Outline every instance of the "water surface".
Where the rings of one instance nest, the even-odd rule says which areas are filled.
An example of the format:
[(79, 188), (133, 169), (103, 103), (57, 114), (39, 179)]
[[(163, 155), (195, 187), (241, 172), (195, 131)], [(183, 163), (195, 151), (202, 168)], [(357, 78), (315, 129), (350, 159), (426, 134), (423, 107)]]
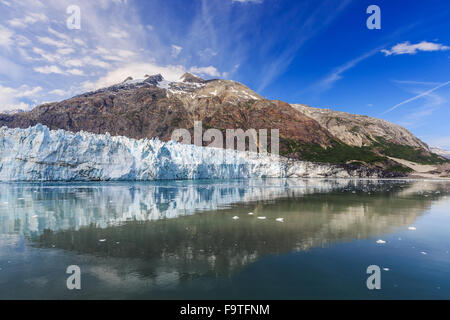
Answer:
[[(183, 181), (136, 183), (0, 184), (0, 299), (313, 299), (342, 298), (346, 299), (413, 298), (450, 299), (450, 182), (437, 181), (268, 179), (264, 180), (203, 181)], [(67, 290), (65, 269), (70, 265), (79, 265), (82, 275), (82, 290)], [(370, 264), (382, 267), (381, 290), (368, 290), (366, 269)]]

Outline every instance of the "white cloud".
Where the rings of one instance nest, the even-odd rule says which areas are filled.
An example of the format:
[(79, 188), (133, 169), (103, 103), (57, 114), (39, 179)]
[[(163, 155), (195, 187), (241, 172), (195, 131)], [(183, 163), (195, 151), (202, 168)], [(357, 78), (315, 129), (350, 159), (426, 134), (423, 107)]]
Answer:
[(33, 53), (37, 54), (42, 57), (42, 58), (48, 62), (52, 63), (57, 61), (61, 61), (61, 59), (62, 59), (60, 55), (49, 53), (44, 50), (36, 47), (32, 49)]
[(86, 45), (86, 43), (82, 40), (78, 38), (75, 38), (73, 41), (74, 43), (80, 46), (81, 46), (85, 47)]
[(237, 2), (240, 3), (263, 3), (263, 0), (232, 0), (233, 3)]
[(203, 67), (199, 67), (193, 66), (195, 67), (191, 67), (189, 71), (196, 74), (212, 76), (213, 77), (220, 77), (221, 75), (219, 71), (213, 66)]
[(129, 37), (129, 35), (127, 31), (121, 30), (117, 28), (113, 28), (107, 35), (113, 38), (119, 39), (123, 39)]
[(135, 53), (129, 50), (119, 49), (121, 50), (116, 50), (117, 54), (121, 57), (123, 58), (127, 58), (131, 57), (135, 55)]
[[(42, 90), (42, 87), (38, 86), (30, 89), (26, 89), (26, 86), (20, 88), (22, 89), (17, 93), (16, 97), (20, 98), (21, 97), (28, 97), (33, 96), (39, 92), (43, 91)], [(25, 91), (21, 91), (24, 89), (25, 89)]]
[(74, 68), (75, 69), (69, 69), (66, 71), (70, 74), (79, 76), (84, 75), (84, 72), (82, 70)]
[(0, 46), (8, 47), (12, 44), (12, 40), (13, 32), (10, 30), (0, 25)]
[(394, 46), (389, 50), (385, 49), (381, 50), (386, 56), (395, 55), (408, 54), (413, 55), (420, 51), (430, 52), (435, 51), (443, 51), (450, 50), (450, 46), (446, 46), (441, 44), (424, 41), (416, 44), (412, 44), (409, 42), (400, 43)]
[(429, 96), (431, 93), (437, 90), (450, 84), (450, 80), (446, 82), (441, 84), (431, 89), (421, 93), (413, 97), (399, 103), (393, 106), (381, 114), (383, 114), (383, 115), (392, 111), (403, 105), (411, 102), (423, 97)]
[(350, 69), (354, 68), (358, 64), (364, 60), (369, 58), (379, 51), (379, 48), (376, 48), (352, 60), (351, 60), (344, 64), (336, 68), (328, 75), (312, 87), (314, 87), (317, 91), (322, 91), (328, 89), (332, 87), (334, 83), (342, 78), (342, 74)]
[(49, 94), (61, 96), (63, 96), (67, 94), (67, 92), (63, 90), (59, 89), (55, 89), (51, 91), (49, 91)]
[(30, 88), (27, 86), (22, 86), (19, 88), (15, 88), (7, 87), (0, 85), (0, 112), (9, 111), (18, 109), (25, 110), (29, 110), (31, 106), (20, 99), (20, 98), (29, 97), (34, 95), (43, 89), (40, 87)]
[(183, 48), (180, 46), (174, 45), (170, 46), (172, 47), (172, 57), (176, 58), (181, 52)]
[(60, 48), (68, 47), (66, 46), (68, 45), (64, 43), (64, 42), (50, 38), (51, 37), (43, 37), (39, 36), (37, 37), (38, 41), (42, 43), (50, 46), (54, 46)]
[(8, 24), (13, 27), (21, 28), (25, 28), (29, 25), (39, 22), (47, 22), (48, 20), (47, 16), (45, 14), (41, 13), (30, 13), (30, 14), (22, 18), (15, 18), (11, 20), (8, 21)]
[(72, 39), (69, 36), (55, 30), (50, 27), (48, 27), (48, 29), (49, 33), (50, 33), (55, 36), (61, 39), (66, 41), (70, 41)]
[(110, 64), (107, 63), (103, 61), (89, 56), (86, 56), (80, 59), (72, 59), (64, 61), (62, 64), (67, 67), (81, 67), (92, 66), (106, 69), (110, 67)]
[(127, 65), (126, 65), (109, 72), (104, 76), (93, 82), (91, 81), (84, 82), (82, 88), (85, 90), (92, 90), (113, 85), (121, 82), (130, 76), (136, 79), (144, 78), (145, 74), (153, 75), (154, 74), (162, 74), (165, 79), (171, 81), (177, 81), (186, 71), (182, 66), (173, 65), (161, 66), (151, 63), (132, 63)]
[(64, 74), (64, 73), (59, 67), (55, 65), (50, 65), (52, 66), (35, 67), (33, 70), (40, 73), (47, 74), (53, 74), (51, 73), (58, 74)]
[(76, 51), (72, 48), (62, 48), (57, 50), (57, 53), (63, 55), (68, 55), (73, 53)]

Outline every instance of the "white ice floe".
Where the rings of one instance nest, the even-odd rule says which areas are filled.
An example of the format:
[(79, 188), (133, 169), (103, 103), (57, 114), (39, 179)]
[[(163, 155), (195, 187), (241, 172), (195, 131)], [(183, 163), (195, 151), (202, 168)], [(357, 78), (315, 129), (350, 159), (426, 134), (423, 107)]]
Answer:
[(381, 239), (380, 239), (375, 242), (378, 244), (384, 244), (387, 242)]

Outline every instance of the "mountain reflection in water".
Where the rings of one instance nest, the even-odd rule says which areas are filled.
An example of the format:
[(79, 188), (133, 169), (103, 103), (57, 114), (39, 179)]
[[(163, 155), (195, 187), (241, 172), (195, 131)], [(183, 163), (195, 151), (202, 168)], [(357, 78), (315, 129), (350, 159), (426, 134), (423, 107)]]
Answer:
[[(58, 250), (105, 259), (103, 264), (91, 265), (90, 272), (102, 278), (113, 269), (124, 277), (128, 274), (158, 282), (162, 276), (167, 286), (203, 276), (213, 277), (228, 276), (267, 255), (303, 251), (316, 247), (326, 247), (333, 243), (364, 239), (392, 232), (399, 228), (409, 226), (435, 202), (449, 194), (449, 183), (416, 181), (325, 180), (269, 179), (259, 180), (217, 182), (185, 182), (62, 184), (19, 184), (3, 185), (0, 195), (0, 235), (9, 235), (9, 242), (21, 236), (34, 248)], [(276, 218), (284, 218), (284, 222), (277, 221)]]

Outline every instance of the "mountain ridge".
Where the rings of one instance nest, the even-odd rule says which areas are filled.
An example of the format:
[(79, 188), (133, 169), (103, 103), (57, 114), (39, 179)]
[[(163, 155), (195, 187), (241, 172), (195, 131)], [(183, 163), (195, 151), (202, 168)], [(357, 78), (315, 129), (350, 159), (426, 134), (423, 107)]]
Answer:
[(159, 74), (137, 79), (129, 77), (122, 82), (111, 86), (84, 93), (62, 101), (40, 105), (28, 112), (16, 114), (0, 114), (0, 126), (6, 126), (10, 128), (26, 128), (41, 124), (53, 129), (62, 129), (72, 132), (84, 131), (97, 134), (108, 134), (136, 139), (157, 138), (167, 142), (171, 137), (171, 133), (176, 129), (183, 128), (189, 130), (192, 136), (195, 121), (202, 121), (204, 130), (214, 128), (224, 132), (228, 129), (280, 129), (280, 154), (293, 159), (325, 163), (362, 165), (371, 168), (397, 172), (401, 175), (407, 175), (411, 169), (391, 159), (397, 158), (426, 163), (444, 163), (446, 159), (431, 152), (428, 145), (400, 126), (388, 122), (384, 120), (323, 109), (313, 108), (298, 104), (291, 104), (278, 100), (268, 100), (241, 83), (230, 80), (214, 79), (208, 80), (186, 73), (181, 77), (180, 81), (168, 82)]

